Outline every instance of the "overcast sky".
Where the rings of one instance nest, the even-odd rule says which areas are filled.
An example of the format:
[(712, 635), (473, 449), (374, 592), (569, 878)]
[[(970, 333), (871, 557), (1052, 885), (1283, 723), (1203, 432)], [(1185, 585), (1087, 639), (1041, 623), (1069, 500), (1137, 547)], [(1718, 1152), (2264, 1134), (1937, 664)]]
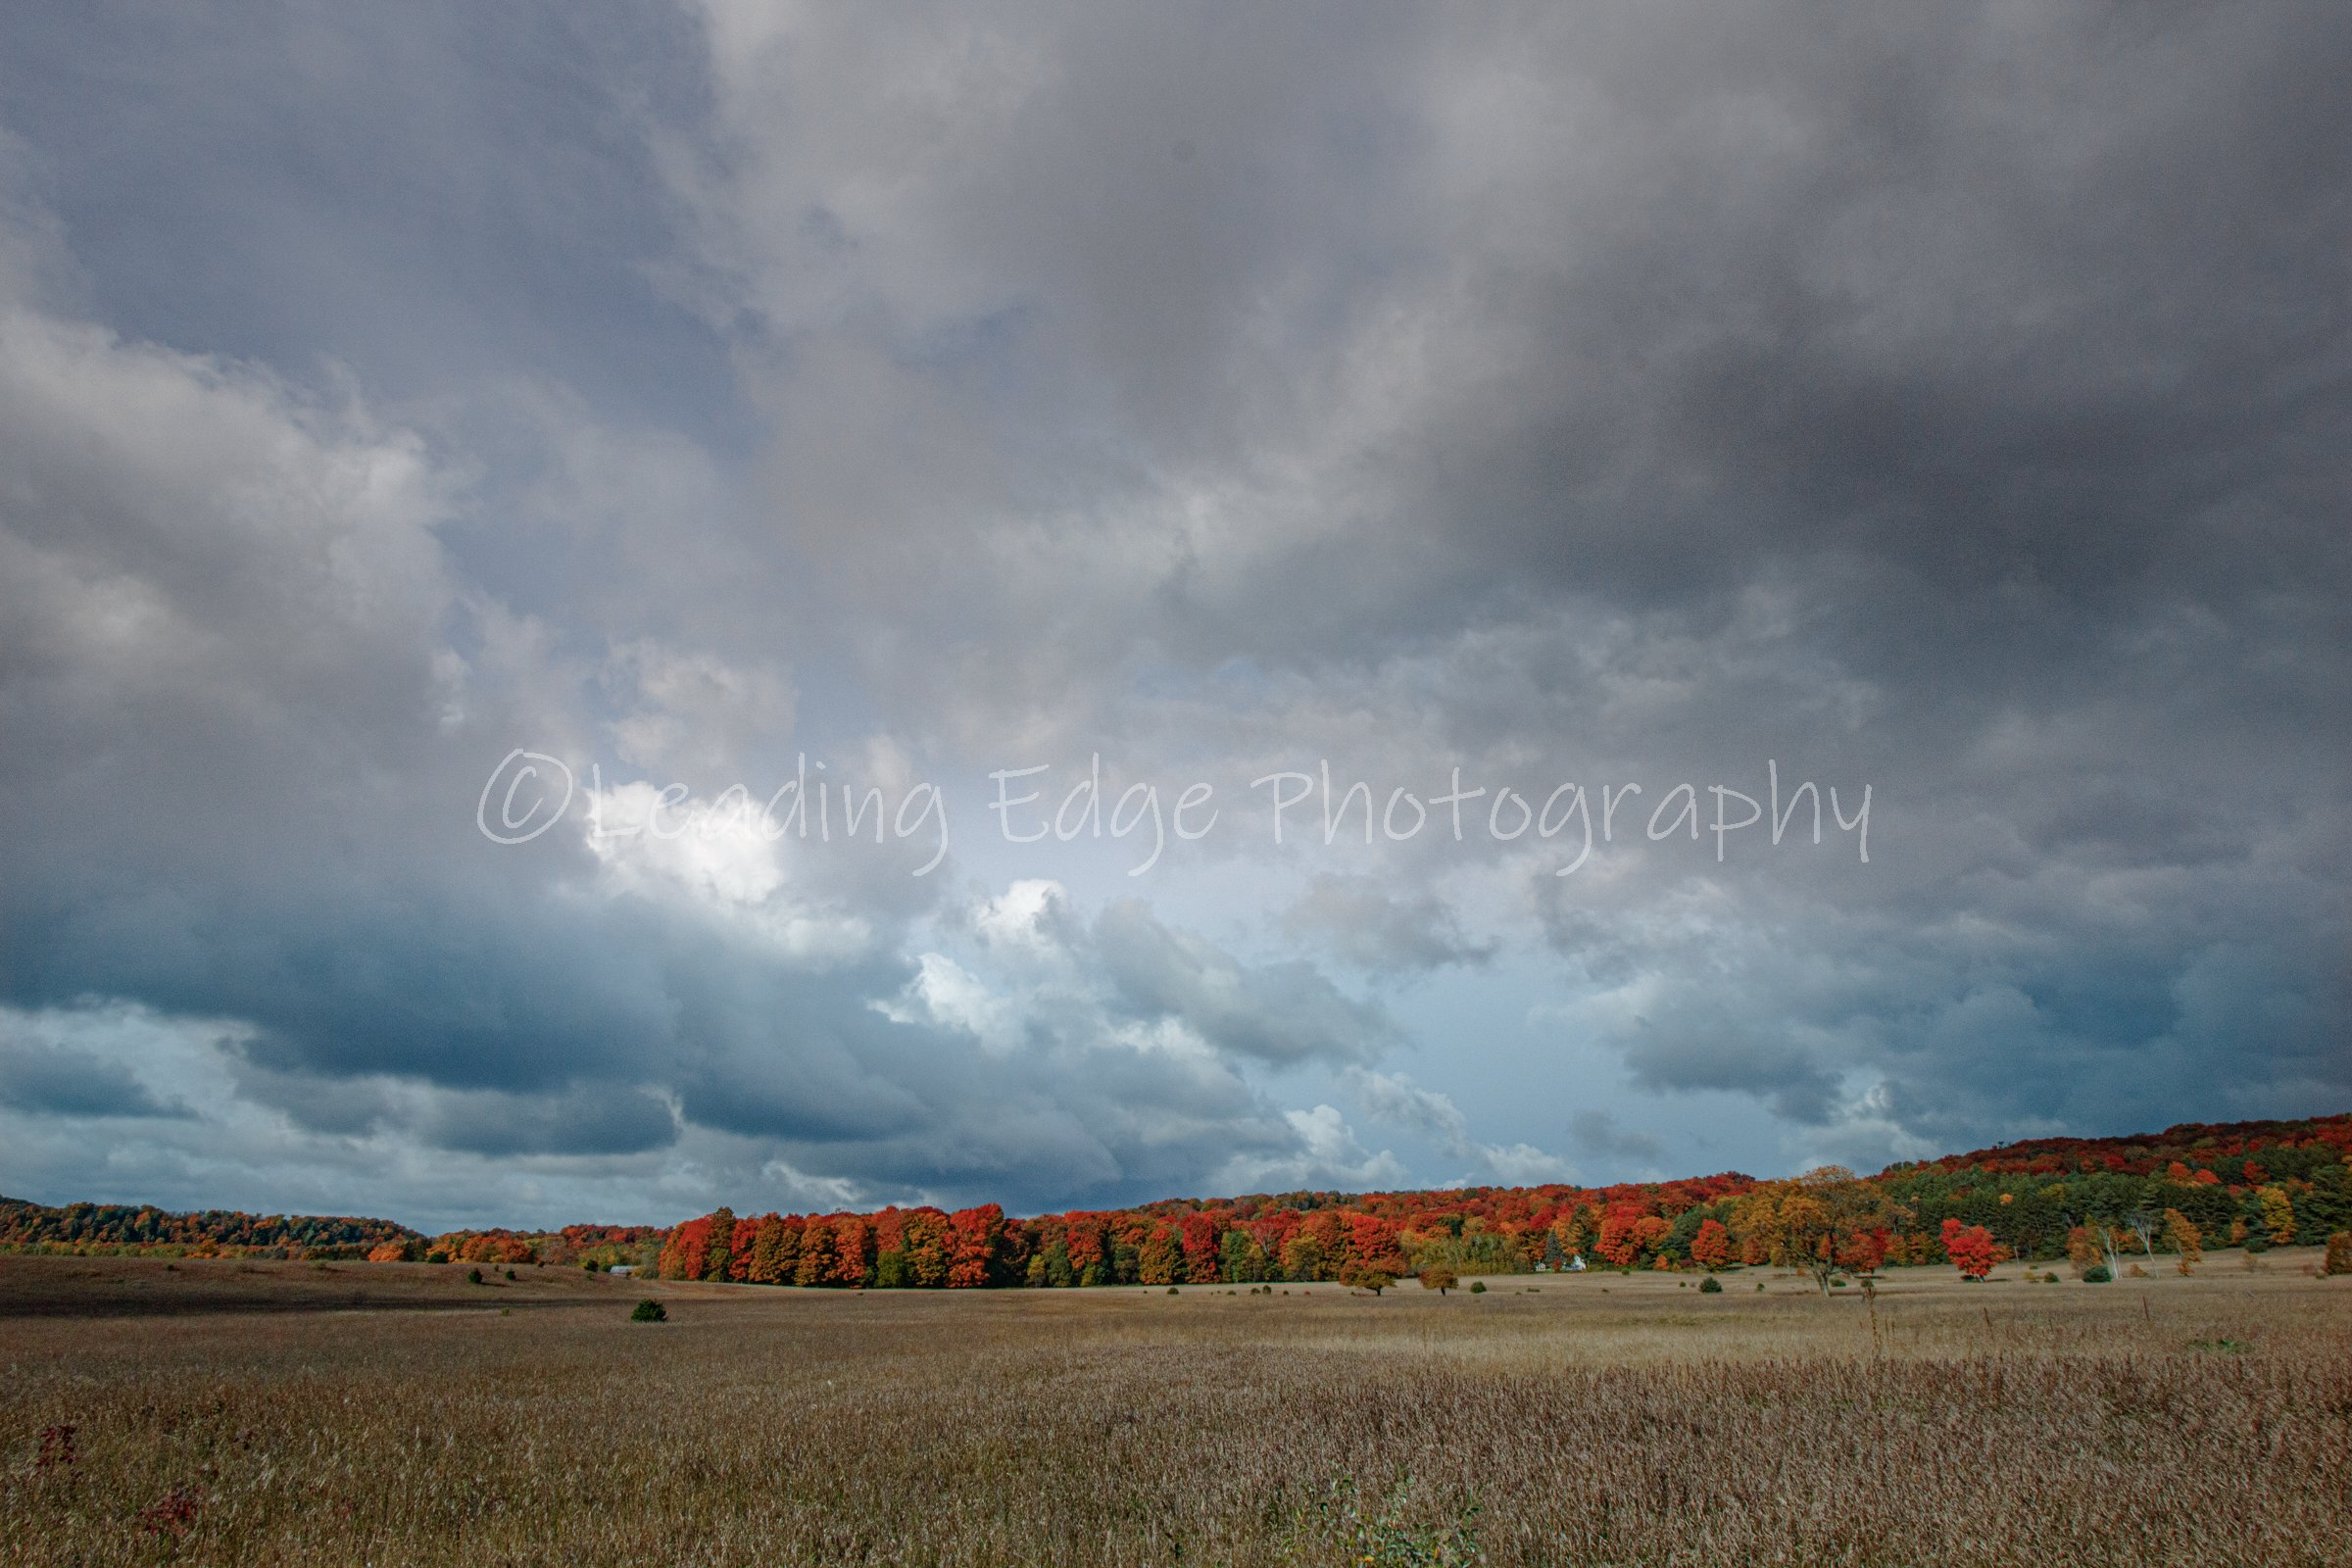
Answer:
[[(2336, 5), (906, 6), (130, 7), (20, 0), (0, 16), (0, 1189), (13, 1197), (380, 1214), (428, 1227), (994, 1199), (1020, 1212), (1187, 1195), (1862, 1167), (2012, 1138), (2352, 1109), (2352, 8)], [(842, 784), (883, 803), (845, 843)], [(1326, 843), (1322, 768), (1355, 804)]]

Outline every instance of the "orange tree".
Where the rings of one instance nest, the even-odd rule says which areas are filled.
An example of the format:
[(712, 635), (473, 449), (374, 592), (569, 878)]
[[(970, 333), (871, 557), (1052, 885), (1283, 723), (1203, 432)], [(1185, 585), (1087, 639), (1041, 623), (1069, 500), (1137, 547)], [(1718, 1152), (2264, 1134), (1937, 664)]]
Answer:
[(1864, 1240), (1900, 1223), (1906, 1216), (1885, 1192), (1845, 1168), (1821, 1167), (1791, 1180), (1763, 1184), (1741, 1201), (1734, 1213), (1732, 1230), (1743, 1243), (1755, 1245), (1769, 1262), (1807, 1273), (1826, 1297), (1833, 1276), (1861, 1262), (1872, 1250)]
[(2007, 1249), (2001, 1246), (1986, 1227), (1980, 1225), (1964, 1227), (1956, 1217), (1947, 1217), (1942, 1224), (1942, 1241), (1947, 1255), (1958, 1268), (1964, 1279), (1979, 1280), (1985, 1278), (1996, 1264), (2010, 1255)]
[(1708, 1218), (1702, 1222), (1690, 1243), (1690, 1250), (1692, 1261), (1712, 1272), (1725, 1266), (1730, 1256), (1730, 1236), (1728, 1230), (1719, 1220)]
[(2165, 1212), (2165, 1238), (2176, 1252), (2178, 1272), (2183, 1275), (2192, 1273), (2196, 1264), (2202, 1260), (2202, 1231), (2178, 1208), (2168, 1208)]

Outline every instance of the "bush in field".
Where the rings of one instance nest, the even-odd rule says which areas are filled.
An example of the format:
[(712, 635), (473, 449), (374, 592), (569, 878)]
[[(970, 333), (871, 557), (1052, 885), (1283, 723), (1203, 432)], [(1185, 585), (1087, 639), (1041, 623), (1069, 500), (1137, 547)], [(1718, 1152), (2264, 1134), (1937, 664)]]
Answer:
[(1452, 1511), (1414, 1499), (1412, 1480), (1405, 1476), (1377, 1499), (1365, 1497), (1351, 1477), (1333, 1482), (1311, 1504), (1294, 1514), (1285, 1555), (1299, 1555), (1299, 1548), (1312, 1541), (1342, 1547), (1347, 1561), (1374, 1568), (1451, 1568), (1486, 1561), (1478, 1540), (1479, 1503), (1474, 1497)]
[(2084, 1283), (2110, 1283), (2113, 1277), (2108, 1268), (2103, 1264), (2093, 1264), (2083, 1271), (2082, 1277)]
[(1473, 1282), (1469, 1289), (1471, 1294), (1487, 1294), (1488, 1288), (1483, 1280), (1478, 1280)]
[(1722, 1294), (1723, 1287), (1719, 1280), (1711, 1274), (1701, 1281), (1699, 1288), (1700, 1294)]
[(466, 1277), (469, 1284), (479, 1285), (483, 1283), (483, 1277), (479, 1267), (474, 1267), (467, 1270)]
[(652, 1299), (640, 1300), (631, 1313), (631, 1322), (665, 1322), (667, 1316), (665, 1308), (662, 1302)]

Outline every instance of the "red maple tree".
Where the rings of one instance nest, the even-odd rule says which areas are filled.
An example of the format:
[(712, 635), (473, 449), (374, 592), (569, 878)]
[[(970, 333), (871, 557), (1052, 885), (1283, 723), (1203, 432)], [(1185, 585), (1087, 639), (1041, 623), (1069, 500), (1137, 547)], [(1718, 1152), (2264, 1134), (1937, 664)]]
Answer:
[(1945, 1251), (1965, 1279), (1984, 1279), (1998, 1262), (2005, 1260), (2011, 1254), (1993, 1237), (1989, 1230), (1981, 1225), (1963, 1227), (1959, 1219), (1947, 1217), (1942, 1224), (1941, 1234)]

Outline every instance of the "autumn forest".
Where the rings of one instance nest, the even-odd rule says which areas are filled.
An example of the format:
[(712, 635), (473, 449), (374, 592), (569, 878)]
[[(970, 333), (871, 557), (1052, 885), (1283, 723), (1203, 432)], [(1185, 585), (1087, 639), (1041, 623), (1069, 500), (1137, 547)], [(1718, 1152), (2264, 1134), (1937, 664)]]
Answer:
[(380, 1219), (163, 1213), (152, 1208), (80, 1204), (52, 1208), (0, 1200), (0, 1249), (18, 1251), (114, 1252), (636, 1269), (668, 1279), (847, 1289), (1076, 1288), (1330, 1281), (1378, 1289), (1402, 1276), (1469, 1278), (1587, 1268), (1709, 1271), (1767, 1263), (1808, 1271), (1820, 1285), (1892, 1264), (1949, 1264), (1978, 1277), (2003, 1259), (2072, 1260), (2081, 1272), (2192, 1264), (2202, 1248), (2322, 1244), (2352, 1226), (2352, 1114), (2300, 1120), (2180, 1126), (2139, 1138), (2038, 1140), (1892, 1167), (1867, 1178), (1832, 1168), (1773, 1182), (1732, 1173), (1666, 1182), (1359, 1194), (1301, 1192), (1222, 1200), (1168, 1200), (1135, 1208), (1013, 1217), (992, 1202), (951, 1211), (928, 1205), (815, 1214), (739, 1214), (726, 1206), (669, 1227), (575, 1225), (552, 1232), (462, 1231), (429, 1237)]

